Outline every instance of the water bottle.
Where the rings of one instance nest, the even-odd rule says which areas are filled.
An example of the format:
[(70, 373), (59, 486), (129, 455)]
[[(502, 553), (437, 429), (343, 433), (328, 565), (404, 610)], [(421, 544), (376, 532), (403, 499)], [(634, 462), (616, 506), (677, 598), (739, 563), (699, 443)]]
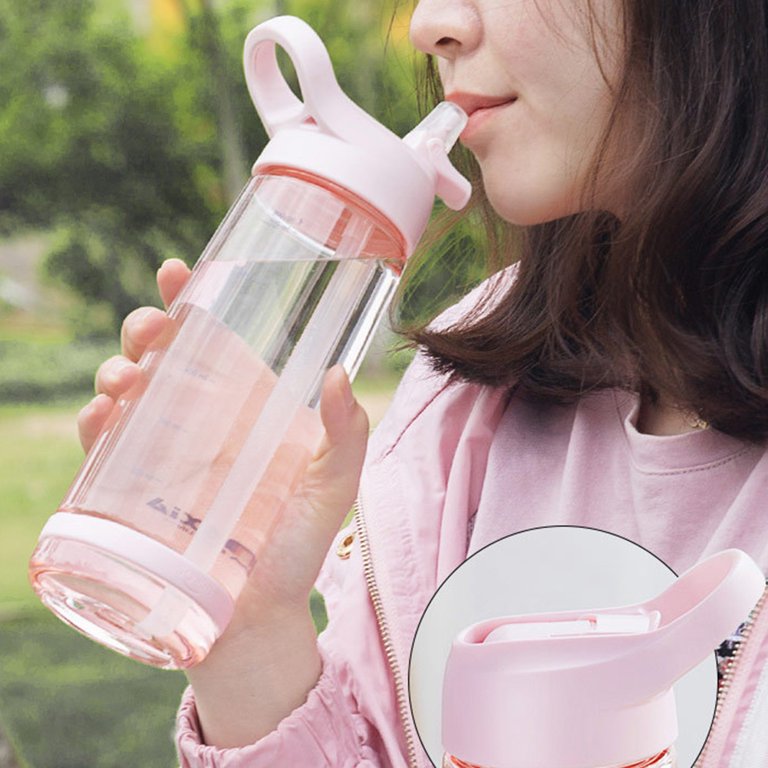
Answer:
[[(340, 362), (353, 377), (397, 284), (401, 270), (427, 225), (436, 193), (451, 207), (459, 209), (469, 200), (470, 187), (446, 157), (467, 118), (457, 106), (444, 102), (402, 140), (368, 115), (340, 91), (327, 50), (313, 30), (297, 18), (283, 16), (256, 26), (245, 40), (244, 64), (249, 92), (271, 139), (253, 167), (252, 177), (210, 241), (182, 292), (168, 309), (169, 331), (149, 346), (139, 363), (143, 371), (142, 384), (119, 400), (62, 503), (43, 528), (30, 565), (30, 580), (41, 601), (64, 621), (91, 638), (127, 656), (161, 668), (186, 668), (202, 660), (230, 620), (235, 602), (279, 514), (319, 445), (322, 428), (317, 408), (324, 371)], [(277, 45), (290, 56), (298, 77), (302, 99), (289, 88), (277, 63)]]
[(494, 618), (476, 623), (462, 630), (452, 644), (444, 675), (442, 719), (443, 768), (675, 768), (678, 730), (673, 684), (716, 649), (722, 640), (746, 619), (765, 589), (765, 577), (755, 562), (739, 550), (725, 550), (695, 565), (661, 594), (644, 603), (615, 608)]

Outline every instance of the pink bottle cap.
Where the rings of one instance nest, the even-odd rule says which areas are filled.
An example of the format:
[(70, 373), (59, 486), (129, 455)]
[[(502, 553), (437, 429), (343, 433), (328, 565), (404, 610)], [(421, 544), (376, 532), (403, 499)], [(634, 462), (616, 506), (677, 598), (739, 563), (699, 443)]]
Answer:
[(495, 618), (469, 626), (455, 639), (447, 662), (443, 690), (442, 740), (446, 752), (472, 764), (498, 768), (587, 768), (632, 764), (670, 748), (677, 738), (677, 719), (672, 685), (716, 648), (747, 616), (765, 590), (765, 576), (751, 558), (739, 550), (728, 550), (712, 556), (689, 570), (660, 595), (642, 604), (616, 608)]
[[(304, 171), (328, 180), (350, 191), (380, 211), (402, 234), (408, 256), (412, 253), (428, 222), (436, 194), (451, 208), (460, 209), (468, 202), (471, 192), (470, 184), (449, 162), (447, 155), (466, 123), (467, 116), (457, 105), (447, 102), (440, 105), (402, 140), (349, 99), (337, 83), (329, 55), (321, 40), (311, 27), (296, 17), (280, 16), (267, 21), (252, 29), (245, 42), (244, 63), (246, 80), (251, 97), (271, 139), (253, 166), (253, 174), (278, 166)], [(276, 45), (280, 45), (290, 57), (297, 74), (303, 101), (292, 92), (277, 64)]]

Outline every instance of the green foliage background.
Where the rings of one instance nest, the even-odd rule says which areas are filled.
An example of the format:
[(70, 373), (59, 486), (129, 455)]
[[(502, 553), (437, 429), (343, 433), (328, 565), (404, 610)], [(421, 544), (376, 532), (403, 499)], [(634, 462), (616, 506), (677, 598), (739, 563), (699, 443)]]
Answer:
[[(0, 234), (31, 227), (56, 233), (45, 264), (49, 275), (67, 286), (84, 302), (73, 323), (76, 336), (114, 336), (123, 317), (137, 305), (157, 302), (152, 275), (164, 258), (177, 256), (193, 264), (247, 176), (251, 164), (267, 140), (245, 88), (241, 63), (242, 42), (249, 29), (276, 9), (274, 4), (234, 0), (214, 4), (207, 0), (177, 0), (181, 25), (158, 45), (138, 33), (121, 7), (113, 2), (109, 15), (96, 0), (35, 0), (29, 3), (0, 0), (0, 103), (4, 104), (0, 121)], [(316, 28), (329, 49), (340, 83), (350, 96), (397, 133), (404, 134), (418, 120), (412, 55), (395, 34), (387, 37), (394, 11), (392, 5), (356, 0), (282, 0), (278, 10), (303, 17)]]

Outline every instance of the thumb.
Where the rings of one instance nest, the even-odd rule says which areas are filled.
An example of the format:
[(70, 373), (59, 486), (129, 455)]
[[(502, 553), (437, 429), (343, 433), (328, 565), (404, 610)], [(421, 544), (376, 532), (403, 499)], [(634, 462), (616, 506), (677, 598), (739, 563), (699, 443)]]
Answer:
[[(320, 413), (325, 431), (321, 444), (308, 471), (304, 484), (305, 495), (314, 496), (323, 508), (336, 511), (335, 517), (340, 514), (341, 518), (331, 523), (337, 527), (340, 521), (353, 504), (357, 493), (361, 469), (364, 461), (369, 429), (369, 421), (365, 411), (356, 400), (352, 392), (348, 377), (342, 366), (338, 365), (328, 371), (324, 381), (320, 407)], [(313, 486), (318, 492), (315, 496), (312, 492)]]
[(346, 372), (341, 365), (336, 365), (327, 372), (324, 380), (321, 400), (320, 413), (326, 434), (326, 438), (318, 453), (348, 442), (349, 438), (353, 435), (353, 442), (358, 443), (363, 436), (367, 438), (369, 425), (367, 415), (355, 398)]

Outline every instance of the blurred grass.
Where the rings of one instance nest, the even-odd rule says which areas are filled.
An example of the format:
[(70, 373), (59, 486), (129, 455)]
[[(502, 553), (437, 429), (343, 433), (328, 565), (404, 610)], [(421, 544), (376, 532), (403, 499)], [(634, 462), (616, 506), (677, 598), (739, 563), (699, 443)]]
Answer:
[(142, 666), (84, 639), (49, 613), (36, 613), (0, 625), (0, 715), (21, 760), (32, 768), (121, 768), (128, 765), (149, 768), (171, 768), (175, 763), (172, 739), (173, 715), (186, 680), (181, 672), (163, 672)]
[(52, 405), (0, 405), (0, 540), (0, 615), (11, 606), (37, 606), (37, 601), (27, 583), (26, 572), (27, 562), (42, 526), (61, 501), (83, 457), (77, 438), (75, 416), (83, 401)]
[[(119, 768), (130, 765), (145, 768), (172, 768), (176, 763), (171, 735), (179, 696), (186, 682), (182, 673), (155, 670), (126, 659), (85, 639), (43, 609), (27, 582), (27, 563), (43, 524), (60, 503), (83, 458), (77, 438), (75, 420), (78, 409), (89, 399), (85, 396), (75, 401), (52, 404), (0, 404), (0, 633), (0, 723), (16, 749), (23, 768)], [(380, 418), (396, 381), (396, 374), (357, 378), (354, 390), (375, 423)], [(321, 599), (316, 594), (310, 604), (317, 627), (325, 626), (325, 614)]]
[(61, 342), (54, 338), (42, 339), (34, 340), (0, 340), (0, 402), (7, 403), (68, 401), (91, 389), (93, 385), (94, 373), (101, 362), (119, 351), (119, 345), (114, 342)]
[(37, 344), (65, 344), (72, 341), (72, 333), (59, 322), (42, 322), (37, 319), (30, 319), (21, 314), (8, 315), (0, 312), (0, 342), (30, 343)]

